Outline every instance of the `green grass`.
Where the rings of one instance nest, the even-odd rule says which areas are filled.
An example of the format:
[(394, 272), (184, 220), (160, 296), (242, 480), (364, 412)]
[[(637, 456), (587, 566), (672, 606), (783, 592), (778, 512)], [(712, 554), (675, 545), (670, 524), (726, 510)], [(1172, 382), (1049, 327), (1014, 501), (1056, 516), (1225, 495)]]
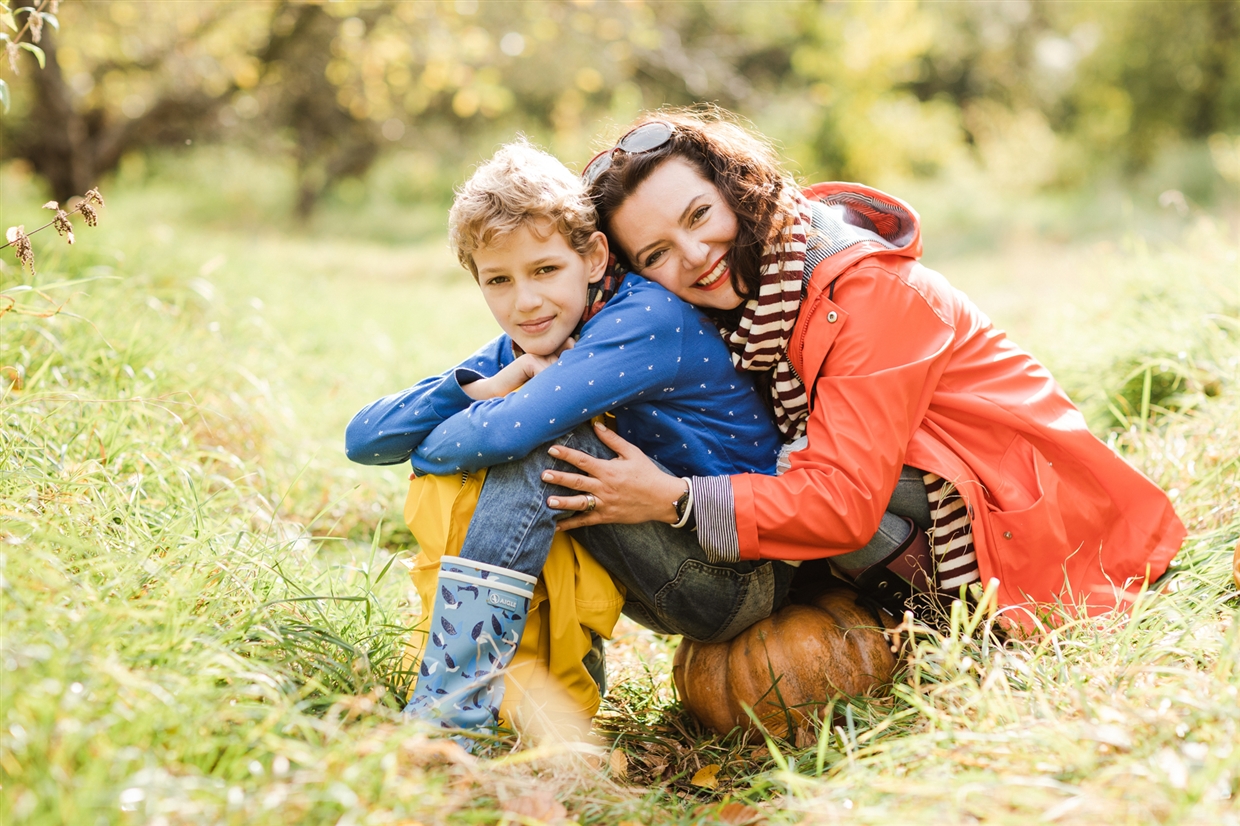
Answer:
[[(258, 230), (281, 199), (257, 196), (233, 175), (194, 199), (186, 182), (118, 181), (98, 229), (81, 229), (75, 248), (38, 236), (39, 275), (31, 279), (6, 259), (0, 287), (32, 312), (64, 308), (48, 318), (11, 312), (0, 319), (0, 565), (4, 638), (0, 652), (0, 821), (7, 823), (493, 823), (505, 802), (539, 788), (552, 792), (579, 823), (707, 823), (728, 799), (757, 805), (773, 822), (936, 823), (1240, 823), (1240, 628), (1229, 558), (1240, 536), (1240, 282), (1235, 229), (1202, 215), (1188, 216), (1174, 240), (1154, 245), (1117, 231), (1118, 241), (1056, 246), (1031, 240), (929, 260), (1051, 366), (1103, 435), (1172, 494), (1191, 532), (1169, 594), (1145, 601), (1131, 617), (1069, 623), (1040, 639), (999, 645), (986, 634), (986, 616), (961, 617), (947, 633), (923, 630), (893, 698), (846, 707), (841, 725), (789, 743), (704, 736), (674, 702), (667, 670), (674, 643), (625, 625), (609, 661), (615, 686), (597, 726), (601, 755), (522, 747), (474, 762), (398, 719), (401, 645), (416, 602), (404, 569), (411, 539), (399, 523), (406, 471), (349, 466), (341, 454), (342, 427), (361, 404), (460, 359), (496, 331), (471, 281), (456, 267), (438, 234), (389, 228), (367, 239), (331, 230), (331, 208), (311, 230)], [(12, 169), (4, 177), (1, 223), (35, 225), (41, 197)], [(717, 789), (693, 786), (695, 770), (721, 765)], [(627, 754), (625, 776), (608, 776), (608, 750)]]

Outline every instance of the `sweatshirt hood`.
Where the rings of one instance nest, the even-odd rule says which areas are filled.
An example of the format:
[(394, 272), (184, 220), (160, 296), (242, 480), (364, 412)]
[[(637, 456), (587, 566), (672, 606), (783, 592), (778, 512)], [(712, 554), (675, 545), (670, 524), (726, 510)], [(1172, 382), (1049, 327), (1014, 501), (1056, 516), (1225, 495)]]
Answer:
[(815, 270), (824, 260), (829, 271), (838, 272), (860, 258), (879, 253), (893, 253), (912, 258), (920, 257), (922, 250), (918, 215), (911, 207), (899, 199), (875, 189), (854, 183), (825, 183), (806, 188), (803, 193), (815, 206), (814, 227), (817, 237), (810, 245), (806, 255)]

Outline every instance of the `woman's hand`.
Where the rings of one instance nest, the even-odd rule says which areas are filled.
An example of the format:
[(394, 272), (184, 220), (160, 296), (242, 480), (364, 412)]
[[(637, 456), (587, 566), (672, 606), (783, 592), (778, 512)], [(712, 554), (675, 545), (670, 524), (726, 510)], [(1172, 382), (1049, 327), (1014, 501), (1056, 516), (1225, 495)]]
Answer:
[(543, 472), (543, 481), (583, 492), (576, 496), (553, 496), (547, 500), (552, 509), (579, 511), (576, 515), (558, 522), (557, 530), (562, 531), (597, 524), (635, 524), (649, 521), (676, 522), (675, 502), (685, 491), (685, 481), (661, 470), (639, 449), (602, 425), (596, 424), (595, 428), (600, 440), (617, 454), (617, 458), (610, 460), (599, 459), (583, 452), (558, 445), (549, 449), (550, 455), (574, 466), (587, 475), (551, 470)]

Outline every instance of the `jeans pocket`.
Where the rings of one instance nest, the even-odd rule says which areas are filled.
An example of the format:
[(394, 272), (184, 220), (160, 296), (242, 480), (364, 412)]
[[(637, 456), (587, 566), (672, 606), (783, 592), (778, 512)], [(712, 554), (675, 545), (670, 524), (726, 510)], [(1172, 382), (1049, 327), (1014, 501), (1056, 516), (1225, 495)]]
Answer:
[(644, 603), (633, 600), (627, 600), (623, 607), (623, 613), (631, 619), (646, 628), (660, 634), (676, 636), (680, 631), (670, 627), (658, 618), (652, 608)]
[(775, 593), (774, 563), (764, 562), (744, 573), (731, 566), (712, 565), (691, 558), (682, 564), (675, 578), (656, 594), (656, 609), (663, 624), (671, 627), (687, 638), (701, 642), (716, 642), (731, 639), (754, 623), (770, 615), (773, 609)]

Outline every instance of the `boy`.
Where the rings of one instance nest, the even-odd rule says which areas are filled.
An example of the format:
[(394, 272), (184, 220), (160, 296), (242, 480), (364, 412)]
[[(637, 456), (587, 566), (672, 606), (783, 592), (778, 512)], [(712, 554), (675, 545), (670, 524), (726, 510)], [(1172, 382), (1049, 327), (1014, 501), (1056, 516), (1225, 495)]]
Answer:
[[(579, 179), (552, 157), (522, 142), (506, 145), (461, 188), (449, 215), (450, 239), (463, 266), (470, 270), (504, 333), (454, 369), (373, 403), (356, 415), (345, 433), (348, 458), (364, 464), (396, 464), (410, 459), (415, 473), (441, 475), (472, 471), (516, 460), (606, 411), (615, 415), (618, 432), (679, 476), (752, 472), (774, 474), (781, 439), (750, 379), (733, 368), (729, 352), (709, 319), (659, 286), (635, 275), (610, 272), (606, 237), (596, 230), (594, 209)], [(546, 559), (546, 544), (528, 543), (530, 525), (513, 525), (511, 536), (478, 536), (471, 528), (459, 557), (444, 557), (420, 676), (406, 711), (450, 728), (479, 729), (494, 723), (503, 683), (498, 674), (510, 662), (523, 633), (533, 585)], [(682, 523), (691, 517), (681, 500)]]

